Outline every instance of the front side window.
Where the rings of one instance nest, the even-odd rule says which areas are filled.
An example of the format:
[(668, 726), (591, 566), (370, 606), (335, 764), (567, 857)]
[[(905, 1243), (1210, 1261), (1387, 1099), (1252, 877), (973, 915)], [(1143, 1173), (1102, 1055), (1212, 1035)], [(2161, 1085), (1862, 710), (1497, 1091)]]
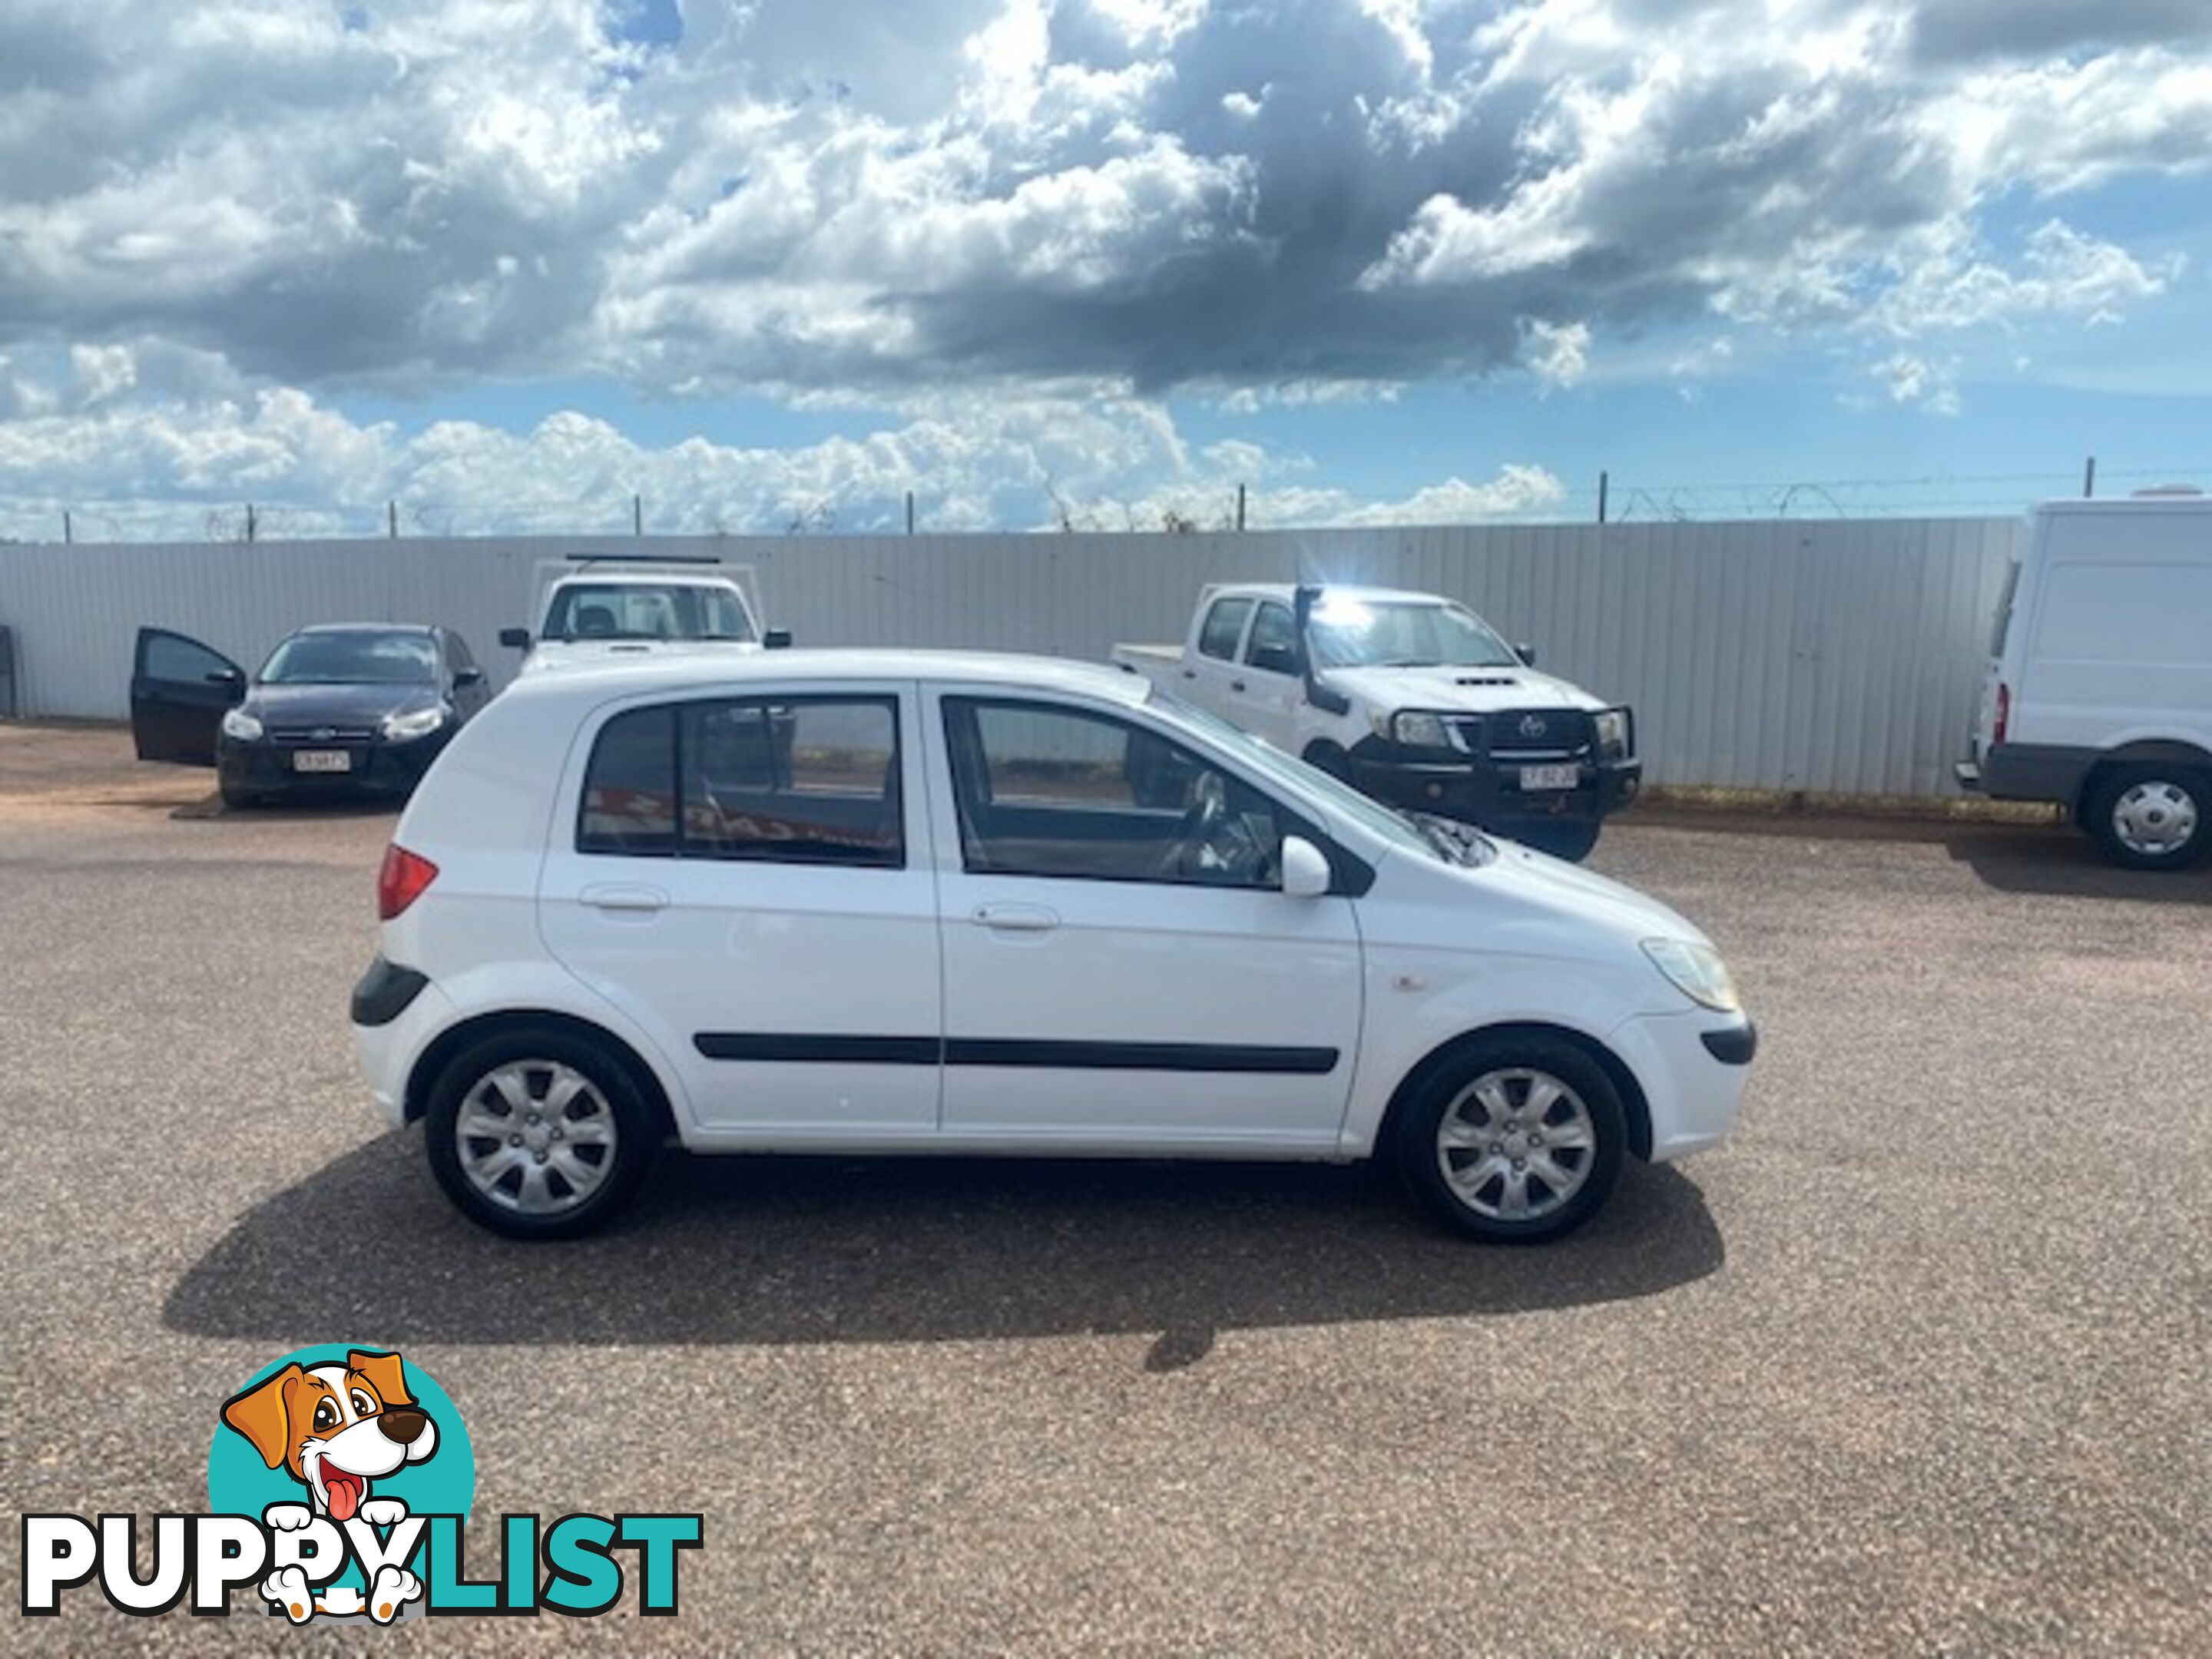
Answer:
[(1253, 626), (1244, 659), (1249, 665), (1262, 672), (1286, 674), (1297, 672), (1295, 625), (1291, 612), (1283, 605), (1268, 602), (1261, 606)]
[(1200, 633), (1200, 649), (1204, 655), (1226, 661), (1234, 661), (1237, 646), (1255, 601), (1250, 599), (1232, 597), (1217, 600), (1209, 611)]
[(1279, 854), (1284, 833), (1312, 833), (1284, 818), (1269, 799), (1191, 750), (1144, 727), (1108, 715), (1046, 704), (978, 699), (946, 699), (945, 719), (965, 866), (971, 872), (1270, 889), (1279, 886)]
[(587, 769), (576, 845), (580, 852), (902, 868), (905, 862), (896, 705), (890, 698), (824, 696), (703, 701), (629, 711), (610, 720), (599, 735)]
[(196, 684), (232, 668), (228, 661), (210, 648), (173, 634), (148, 631), (143, 650), (143, 671), (149, 678)]

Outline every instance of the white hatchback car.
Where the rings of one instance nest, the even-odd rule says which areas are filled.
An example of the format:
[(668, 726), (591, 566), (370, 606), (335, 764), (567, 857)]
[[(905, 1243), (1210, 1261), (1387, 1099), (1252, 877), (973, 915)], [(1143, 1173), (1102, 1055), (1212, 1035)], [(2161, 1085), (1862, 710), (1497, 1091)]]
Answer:
[(669, 1134), (694, 1152), (1187, 1156), (1349, 1161), (1383, 1153), (1447, 1222), (1484, 1239), (1529, 1242), (1565, 1233), (1600, 1207), (1626, 1155), (1670, 1160), (1719, 1141), (1735, 1118), (1756, 1041), (1721, 961), (1701, 933), (1662, 905), (1581, 869), (1442, 821), (1407, 819), (1129, 675), (1063, 662), (945, 653), (793, 652), (738, 660), (678, 659), (529, 678), (495, 701), (441, 756), (402, 817), (378, 884), (382, 949), (352, 999), (358, 1049), (380, 1109), (395, 1125), (423, 1119), (431, 1170), (465, 1213), (510, 1235), (574, 1236), (604, 1222), (632, 1194)]

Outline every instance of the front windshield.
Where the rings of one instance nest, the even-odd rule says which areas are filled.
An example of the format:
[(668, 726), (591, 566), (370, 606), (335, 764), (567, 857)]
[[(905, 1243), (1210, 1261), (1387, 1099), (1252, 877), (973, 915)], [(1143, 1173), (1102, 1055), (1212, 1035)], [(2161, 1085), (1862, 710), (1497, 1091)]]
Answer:
[(1318, 666), (1326, 667), (1403, 666), (1518, 667), (1520, 659), (1479, 617), (1458, 605), (1417, 601), (1369, 600), (1326, 596), (1310, 617), (1310, 635)]
[(1474, 863), (1486, 862), (1492, 849), (1478, 834), (1473, 839), (1479, 846), (1455, 842), (1452, 852), (1416, 823), (1364, 795), (1341, 781), (1256, 738), (1209, 712), (1156, 689), (1148, 700), (1151, 706), (1170, 712), (1273, 781), (1324, 799), (1328, 805), (1401, 849), (1453, 862)]
[(628, 580), (566, 585), (555, 594), (546, 621), (544, 637), (555, 640), (705, 640), (751, 642), (757, 639), (750, 618), (738, 598), (727, 588), (693, 584)]
[(434, 683), (439, 678), (438, 649), (430, 637), (421, 633), (311, 632), (295, 635), (279, 645), (262, 668), (258, 678), (265, 684), (396, 684)]

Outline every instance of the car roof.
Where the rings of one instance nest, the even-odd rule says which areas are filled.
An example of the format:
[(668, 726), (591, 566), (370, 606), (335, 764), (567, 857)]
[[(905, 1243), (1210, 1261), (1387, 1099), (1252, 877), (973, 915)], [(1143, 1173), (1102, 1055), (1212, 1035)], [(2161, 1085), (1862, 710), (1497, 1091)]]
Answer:
[(564, 573), (551, 584), (556, 586), (656, 586), (686, 585), (703, 586), (742, 587), (738, 577), (726, 572), (690, 570), (684, 571), (611, 566)]
[(523, 677), (501, 695), (532, 700), (574, 695), (598, 700), (611, 695), (771, 687), (792, 682), (924, 682), (1001, 687), (1009, 691), (1054, 690), (1090, 695), (1133, 706), (1146, 701), (1152, 685), (1143, 678), (1114, 667), (1048, 657), (969, 651), (848, 648), (845, 649), (787, 649), (741, 655), (680, 653), (564, 665), (557, 673)]
[(307, 635), (428, 635), (441, 631), (436, 625), (412, 623), (340, 623), (308, 625), (295, 630), (293, 636)]
[(1333, 600), (1392, 601), (1442, 604), (1449, 602), (1442, 596), (1431, 592), (1363, 585), (1328, 583), (1306, 584), (1252, 582), (1214, 584), (1207, 592), (1209, 599), (1230, 597), (1254, 597), (1279, 599), (1287, 604), (1293, 603), (1299, 586), (1312, 586), (1317, 590), (1324, 605)]

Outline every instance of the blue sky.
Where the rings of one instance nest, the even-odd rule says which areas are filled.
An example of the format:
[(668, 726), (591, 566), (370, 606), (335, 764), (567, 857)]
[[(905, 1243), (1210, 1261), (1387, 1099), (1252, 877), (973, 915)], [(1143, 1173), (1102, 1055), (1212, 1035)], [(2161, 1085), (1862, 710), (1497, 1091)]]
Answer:
[(1615, 517), (2010, 508), (2075, 488), (2089, 453), (2108, 488), (2212, 477), (2212, 11), (2197, 0), (1771, 0), (1733, 6), (1641, 0), (915, 0), (896, 9), (839, 0), (446, 0), (275, 9), (26, 0), (0, 27), (0, 534), (46, 535), (65, 507), (100, 533), (184, 533), (244, 499), (301, 534), (353, 528), (400, 501), (412, 525), (461, 530), (597, 528), (641, 494), (658, 526), (770, 531), (893, 526), (911, 489), (926, 525), (963, 528), (1219, 521), (1244, 483), (1255, 524), (1588, 517), (1607, 469)]

